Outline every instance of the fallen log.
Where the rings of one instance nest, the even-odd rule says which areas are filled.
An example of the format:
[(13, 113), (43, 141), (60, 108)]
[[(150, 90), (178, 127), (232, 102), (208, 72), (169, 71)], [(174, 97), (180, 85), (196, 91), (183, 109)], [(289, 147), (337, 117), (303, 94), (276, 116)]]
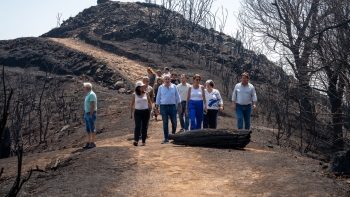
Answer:
[(169, 139), (174, 141), (172, 142), (178, 145), (201, 146), (209, 147), (230, 148), (243, 148), (250, 142), (250, 138), (251, 130), (223, 129), (202, 129), (200, 130), (196, 130), (169, 135)]

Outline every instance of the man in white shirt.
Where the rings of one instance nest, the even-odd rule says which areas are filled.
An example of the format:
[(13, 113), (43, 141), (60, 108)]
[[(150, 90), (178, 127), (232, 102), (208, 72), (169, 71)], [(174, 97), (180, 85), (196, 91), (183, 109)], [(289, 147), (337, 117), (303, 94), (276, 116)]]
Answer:
[[(253, 85), (249, 83), (249, 79), (250, 77), (248, 73), (244, 72), (241, 76), (241, 83), (236, 84), (236, 85), (233, 91), (232, 98), (232, 104), (233, 110), (237, 111), (236, 112), (237, 118), (237, 125), (238, 129), (243, 129), (243, 121), (244, 123), (244, 129), (249, 130), (250, 128), (250, 120), (252, 109), (252, 107), (254, 111), (256, 108), (257, 98), (255, 89)], [(252, 105), (253, 102), (253, 107)]]
[(165, 76), (168, 75), (170, 76), (171, 75), (170, 71), (168, 67), (165, 67), (162, 75), (163, 80)]
[[(189, 123), (189, 118), (187, 113), (186, 115), (186, 102), (188, 94), (188, 90), (191, 85), (186, 82), (186, 76), (187, 75), (183, 74), (181, 76), (181, 83), (177, 85), (177, 87), (181, 100), (182, 109), (182, 113), (179, 113), (179, 118), (181, 127), (180, 132), (184, 131), (188, 131)], [(185, 121), (184, 119), (185, 116)]]

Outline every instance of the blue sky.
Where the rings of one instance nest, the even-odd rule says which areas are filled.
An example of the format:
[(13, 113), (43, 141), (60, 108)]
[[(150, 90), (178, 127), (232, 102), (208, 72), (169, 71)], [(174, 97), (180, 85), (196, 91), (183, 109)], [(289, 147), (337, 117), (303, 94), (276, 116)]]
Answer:
[[(73, 17), (83, 10), (97, 4), (97, 0), (20, 0), (0, 0), (0, 40), (13, 39), (20, 37), (30, 37), (35, 36), (35, 37), (47, 32), (56, 26), (56, 19), (57, 13), (62, 13), (62, 19), (66, 19), (71, 16)], [(223, 6), (227, 9), (229, 13), (225, 30), (224, 32), (228, 34), (235, 33), (237, 25), (233, 13), (238, 14), (239, 0), (216, 0), (213, 5), (212, 12), (215, 12), (219, 7)], [(138, 0), (129, 0), (129, 2), (135, 2)], [(220, 11), (217, 16), (221, 16)], [(143, 0), (139, 0), (137, 1), (143, 2)]]

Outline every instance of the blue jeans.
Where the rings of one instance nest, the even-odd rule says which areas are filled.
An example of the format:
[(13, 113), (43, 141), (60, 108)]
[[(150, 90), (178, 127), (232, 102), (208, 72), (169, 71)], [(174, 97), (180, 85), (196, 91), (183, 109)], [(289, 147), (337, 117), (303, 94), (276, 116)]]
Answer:
[(250, 129), (250, 121), (252, 108), (251, 104), (247, 105), (241, 105), (236, 103), (236, 109), (237, 121), (237, 125), (238, 129), (243, 129), (243, 122), (244, 120), (245, 129), (248, 130)]
[[(181, 102), (182, 108), (182, 113), (179, 113), (179, 117), (180, 123), (182, 129), (188, 130), (189, 124), (189, 118), (187, 113), (186, 115), (186, 101), (182, 101), (184, 102)], [(185, 115), (185, 119), (184, 121), (184, 117)]]
[(94, 112), (92, 117), (90, 117), (90, 113), (86, 113), (85, 116), (85, 120), (86, 130), (87, 134), (95, 132), (95, 123), (97, 116), (96, 112)]
[(192, 100), (190, 100), (188, 106), (188, 110), (191, 123), (190, 128), (192, 130), (201, 129), (203, 118), (203, 114), (204, 110), (203, 105), (203, 100), (196, 101)]
[(160, 105), (160, 113), (162, 117), (163, 125), (164, 137), (167, 141), (169, 132), (168, 121), (168, 117), (170, 118), (172, 126), (172, 132), (174, 135), (176, 131), (177, 121), (177, 116), (176, 118), (177, 113), (177, 109), (175, 105)]

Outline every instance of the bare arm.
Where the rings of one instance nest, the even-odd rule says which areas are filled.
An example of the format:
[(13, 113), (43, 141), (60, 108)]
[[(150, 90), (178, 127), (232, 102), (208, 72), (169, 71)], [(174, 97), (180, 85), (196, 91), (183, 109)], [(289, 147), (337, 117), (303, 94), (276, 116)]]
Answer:
[(92, 117), (94, 112), (95, 107), (95, 103), (96, 102), (92, 101), (89, 103), (91, 104), (90, 113), (90, 117)]
[(132, 99), (130, 109), (131, 109), (131, 113), (130, 118), (134, 117), (133, 116), (133, 112), (135, 105), (135, 94), (132, 94)]
[(202, 93), (204, 105), (204, 111), (208, 112), (207, 111), (207, 107), (206, 102), (205, 91), (204, 86), (201, 86), (202, 90)]
[(146, 93), (148, 102), (149, 108), (152, 108), (152, 102), (150, 97), (148, 93)]
[(188, 94), (186, 102), (186, 110), (188, 113), (188, 107), (190, 98), (191, 88), (192, 87), (189, 87), (188, 92)]

